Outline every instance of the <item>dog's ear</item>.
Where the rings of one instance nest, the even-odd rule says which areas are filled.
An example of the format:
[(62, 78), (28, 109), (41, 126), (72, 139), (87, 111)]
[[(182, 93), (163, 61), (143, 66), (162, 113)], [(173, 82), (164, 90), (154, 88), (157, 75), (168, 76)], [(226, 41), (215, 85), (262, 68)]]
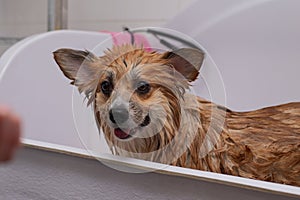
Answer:
[[(79, 80), (82, 79), (87, 79), (92, 72), (93, 74), (93, 63), (97, 61), (97, 57), (92, 54), (91, 52), (86, 51), (76, 50), (63, 48), (57, 50), (53, 52), (54, 58), (56, 62), (66, 77), (74, 81), (85, 81), (83, 80)], [(89, 80), (84, 80), (87, 81)]]
[(170, 52), (164, 53), (163, 58), (167, 59), (169, 64), (172, 66), (180, 73), (189, 81), (191, 82), (195, 80), (196, 80), (197, 77), (200, 69), (204, 60), (205, 55), (203, 51), (197, 49), (189, 48), (182, 48)]
[(73, 81), (70, 83), (78, 86), (79, 91), (87, 93), (91, 91), (92, 87), (92, 83), (95, 82), (96, 76), (99, 69), (98, 61), (100, 59), (90, 52), (70, 49), (59, 49), (53, 52), (55, 60), (66, 77)]

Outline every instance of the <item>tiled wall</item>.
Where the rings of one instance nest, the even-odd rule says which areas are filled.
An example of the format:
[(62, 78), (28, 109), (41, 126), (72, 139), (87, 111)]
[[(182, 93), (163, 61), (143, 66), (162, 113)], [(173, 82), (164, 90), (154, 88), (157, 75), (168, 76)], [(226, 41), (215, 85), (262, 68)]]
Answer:
[[(69, 5), (68, 24), (70, 29), (89, 30), (101, 30), (120, 31), (123, 26), (133, 27), (152, 26), (161, 26), (170, 19), (189, 5), (196, 0), (113, 0), (69, 0)], [(0, 36), (21, 37), (28, 36), (35, 33), (45, 32), (47, 29), (47, 0), (26, 0), (22, 1), (18, 0), (0, 0)], [(8, 46), (0, 42), (0, 55)]]

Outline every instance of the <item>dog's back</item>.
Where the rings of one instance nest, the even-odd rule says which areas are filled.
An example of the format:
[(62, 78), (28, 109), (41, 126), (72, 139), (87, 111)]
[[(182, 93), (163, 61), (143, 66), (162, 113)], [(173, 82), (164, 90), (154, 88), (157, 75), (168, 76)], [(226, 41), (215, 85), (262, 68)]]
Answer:
[[(286, 184), (296, 185), (300, 186), (300, 103), (291, 103), (287, 104), (270, 107), (248, 112), (235, 112), (221, 107), (217, 108), (219, 112), (226, 112), (225, 117), (224, 125), (216, 144), (215, 149), (208, 154), (203, 160), (209, 164), (210, 168), (218, 168), (212, 164), (215, 163), (220, 168), (212, 171), (245, 177)], [(204, 120), (209, 118), (207, 114)], [(200, 100), (202, 105), (204, 101)], [(205, 170), (211, 170), (206, 168)], [(209, 104), (210, 102), (205, 102)]]

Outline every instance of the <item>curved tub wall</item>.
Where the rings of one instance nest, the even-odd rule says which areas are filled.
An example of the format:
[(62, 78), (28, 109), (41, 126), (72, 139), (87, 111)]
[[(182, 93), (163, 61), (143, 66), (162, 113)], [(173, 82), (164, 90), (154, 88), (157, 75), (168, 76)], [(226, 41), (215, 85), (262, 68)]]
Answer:
[[(52, 52), (59, 48), (65, 47), (79, 49), (92, 49), (101, 42), (110, 37), (108, 34), (94, 32), (74, 31), (56, 31), (32, 36), (18, 43), (9, 49), (0, 59), (0, 67), (2, 79), (0, 83), (0, 96), (2, 104), (8, 104), (20, 114), (24, 121), (24, 138), (29, 139), (80, 148), (84, 148), (75, 129), (72, 114), (72, 97), (73, 87), (69, 85), (69, 81), (63, 75), (56, 64), (53, 58)], [(82, 99), (76, 91), (74, 95), (77, 99), (83, 105)], [(83, 143), (89, 143), (95, 139), (87, 137), (87, 140)], [(98, 138), (98, 133), (93, 135)]]

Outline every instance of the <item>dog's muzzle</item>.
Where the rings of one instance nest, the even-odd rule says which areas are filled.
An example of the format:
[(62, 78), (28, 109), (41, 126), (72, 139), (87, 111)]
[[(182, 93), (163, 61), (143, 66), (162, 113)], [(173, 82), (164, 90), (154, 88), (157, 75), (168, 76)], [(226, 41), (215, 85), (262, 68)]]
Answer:
[(129, 113), (127, 109), (122, 107), (118, 107), (120, 108), (114, 108), (110, 109), (109, 114), (109, 118), (112, 123), (116, 125), (116, 127), (114, 130), (114, 135), (120, 139), (127, 139), (134, 135), (136, 131), (140, 128), (144, 127), (150, 124), (151, 120), (149, 115), (146, 116), (143, 121), (140, 125), (134, 128), (128, 128), (130, 127), (124, 128), (121, 126), (127, 123), (129, 119)]

